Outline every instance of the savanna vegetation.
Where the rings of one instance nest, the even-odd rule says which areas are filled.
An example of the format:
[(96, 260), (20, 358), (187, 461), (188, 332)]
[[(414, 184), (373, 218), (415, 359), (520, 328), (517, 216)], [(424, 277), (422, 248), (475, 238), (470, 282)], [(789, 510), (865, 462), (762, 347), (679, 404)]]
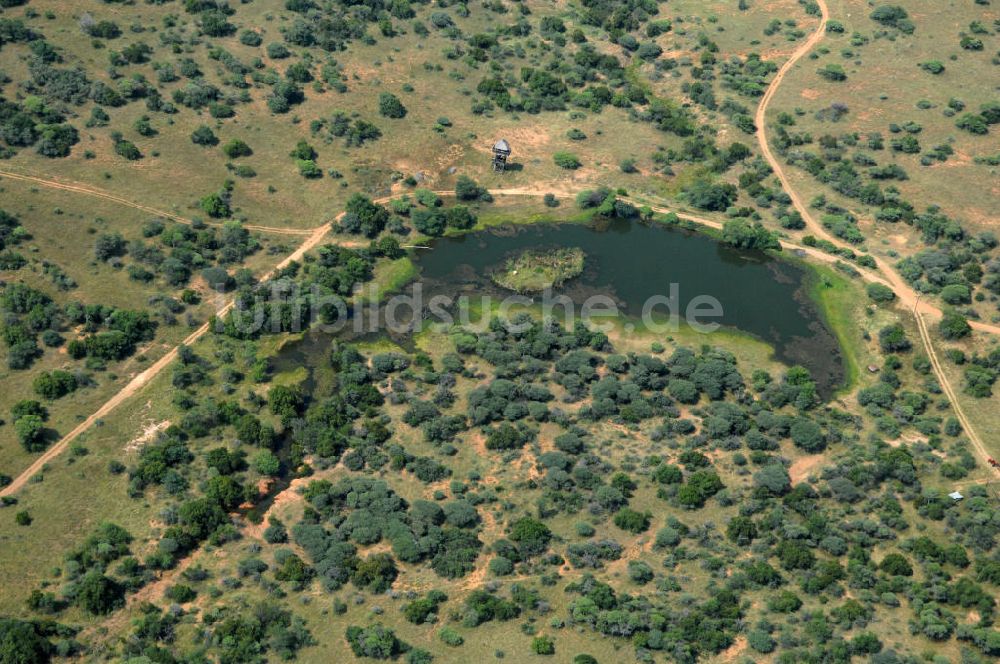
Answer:
[[(1000, 502), (970, 422), (994, 449), (1000, 349), (981, 325), (1000, 320), (1000, 262), (993, 220), (1000, 99), (987, 84), (1000, 62), (999, 25), (988, 3), (775, 2), (453, 0), (147, 0), (0, 0), (0, 491), (0, 662), (121, 660), (130, 662), (393, 661), (417, 664), (478, 661), (655, 662), (988, 662), (1000, 655), (995, 603), (1000, 585)], [(440, 238), (500, 224), (550, 220), (653, 223), (709, 232), (720, 242), (765, 260), (831, 258), (809, 285), (852, 370), (839, 393), (821, 398), (814, 375), (736, 331), (662, 333), (548, 320), (536, 309), (479, 311), (483, 325), (431, 325), (409, 335), (326, 334), (320, 326), (354, 322), (351, 306), (383, 297), (415, 276), (411, 256)], [(582, 252), (567, 249), (516, 256), (495, 279), (517, 292), (570, 281), (587, 265)], [(870, 277), (884, 263), (940, 311), (925, 342), (901, 291)], [(829, 12), (819, 43), (788, 72), (765, 115), (754, 113), (774, 75)], [(762, 130), (811, 214), (804, 217), (757, 144)], [(501, 136), (514, 148), (504, 173), (491, 170), (489, 148)], [(811, 216), (836, 243), (817, 236)]]

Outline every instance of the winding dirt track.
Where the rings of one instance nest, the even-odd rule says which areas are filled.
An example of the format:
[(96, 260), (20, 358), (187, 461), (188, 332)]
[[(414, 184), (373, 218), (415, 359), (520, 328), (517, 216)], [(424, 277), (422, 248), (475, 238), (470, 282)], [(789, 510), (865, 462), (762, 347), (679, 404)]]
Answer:
[[(124, 387), (87, 418), (79, 424), (40, 456), (14, 480), (0, 491), (0, 496), (8, 496), (21, 489), (30, 478), (42, 469), (44, 465), (62, 453), (67, 446), (96, 423), (136, 393), (173, 362), (179, 351), (180, 346), (176, 346), (135, 377)], [(295, 250), (262, 277), (260, 281), (265, 281), (292, 262), (300, 259), (310, 250), (320, 243), (329, 230), (329, 226), (325, 225), (312, 230), (308, 238)], [(190, 345), (209, 332), (211, 323), (207, 321), (185, 338), (181, 345)], [(234, 301), (231, 297), (215, 314), (223, 317), (233, 306)]]
[(977, 453), (981, 458), (986, 468), (992, 470), (994, 475), (1000, 475), (1000, 470), (990, 465), (989, 460), (992, 456), (986, 447), (959, 405), (957, 397), (943, 370), (941, 364), (932, 344), (932, 340), (928, 331), (922, 314), (914, 309), (913, 313), (917, 323), (921, 338), (927, 350), (935, 374), (942, 389), (951, 403), (958, 419), (971, 441)]
[[(755, 113), (758, 140), (761, 151), (809, 229), (816, 235), (842, 248), (852, 248), (830, 234), (812, 215), (792, 186), (778, 159), (774, 156), (767, 139), (766, 109), (788, 71), (817, 44), (823, 39), (829, 14), (825, 0), (817, 0), (821, 13), (821, 20), (816, 30), (797, 48), (780, 68), (768, 86)], [(913, 312), (921, 337), (936, 376), (976, 451), (987, 468), (990, 455), (962, 409), (955, 393), (943, 371), (922, 316), (925, 312), (940, 318), (941, 311), (929, 303), (920, 301), (919, 297), (886, 262), (874, 256), (879, 271), (858, 270), (865, 280), (891, 286), (904, 305)], [(148, 383), (174, 360), (180, 346), (174, 348), (137, 376), (96, 411), (45, 452), (6, 487), (0, 490), (0, 496), (7, 496), (19, 490), (47, 463), (63, 452), (70, 443)], [(190, 225), (190, 220), (91, 187), (0, 170), (0, 176), (101, 198)], [(325, 224), (309, 231), (262, 226), (243, 226), (250, 230), (290, 235), (309, 236), (298, 248), (262, 277), (262, 282), (322, 242), (330, 227)], [(818, 249), (783, 240), (782, 247), (826, 263), (837, 262), (838, 258)], [(543, 196), (549, 189), (520, 187), (491, 191), (494, 196)], [(722, 227), (721, 222), (685, 213), (676, 213), (679, 218), (717, 229)], [(182, 341), (183, 345), (190, 345), (209, 332), (210, 323), (205, 323)], [(970, 320), (973, 329), (1000, 335), (1000, 326)], [(233, 307), (231, 298), (216, 314), (221, 317)], [(651, 209), (660, 213), (673, 212), (669, 208), (650, 205)], [(437, 191), (437, 195), (451, 195), (453, 191)], [(1000, 470), (993, 468), (994, 473), (1000, 476)], [(390, 196), (379, 200), (384, 203)]]
[[(62, 181), (50, 178), (46, 178), (10, 171), (0, 170), (0, 178), (6, 178), (30, 183), (46, 187), (70, 192), (83, 194), (113, 202), (187, 225), (192, 225), (192, 220), (172, 213), (138, 203), (105, 191), (93, 188), (83, 184)], [(313, 233), (313, 229), (293, 229), (255, 225), (242, 225), (247, 230), (285, 235), (308, 236)], [(205, 221), (206, 225), (222, 227), (223, 222)]]
[[(818, 223), (791, 184), (781, 164), (772, 151), (768, 141), (766, 114), (771, 101), (788, 71), (817, 44), (824, 38), (829, 17), (829, 10), (825, 0), (817, 0), (822, 15), (817, 28), (780, 68), (768, 86), (755, 113), (755, 122), (760, 150), (776, 175), (809, 229), (817, 236), (827, 240), (842, 248), (851, 248), (830, 234)], [(942, 367), (923, 317), (926, 312), (940, 318), (941, 311), (929, 303), (921, 301), (918, 294), (903, 280), (893, 267), (881, 258), (873, 256), (880, 274), (888, 281), (888, 285), (895, 291), (902, 304), (912, 312), (924, 346), (937, 379), (985, 467), (1000, 477), (1000, 469), (991, 466), (987, 461), (992, 457), (963, 410), (955, 393)], [(974, 329), (1000, 335), (1000, 327), (979, 321), (969, 321)]]

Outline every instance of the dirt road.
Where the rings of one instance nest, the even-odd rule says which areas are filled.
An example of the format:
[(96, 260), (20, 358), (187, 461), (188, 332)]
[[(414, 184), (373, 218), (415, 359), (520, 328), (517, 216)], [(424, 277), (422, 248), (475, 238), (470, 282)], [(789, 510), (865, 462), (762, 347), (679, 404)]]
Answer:
[[(802, 217), (807, 227), (815, 236), (827, 240), (840, 248), (851, 248), (832, 235), (816, 220), (793, 187), (781, 163), (774, 155), (768, 141), (766, 113), (769, 105), (786, 74), (804, 56), (824, 38), (829, 17), (829, 10), (825, 0), (816, 0), (822, 13), (818, 27), (778, 70), (765, 92), (755, 114), (759, 147), (764, 157), (781, 183), (783, 189), (790, 197), (795, 208)], [(880, 275), (895, 292), (902, 305), (913, 313), (923, 343), (937, 379), (985, 467), (1000, 476), (1000, 470), (991, 467), (987, 462), (991, 455), (984, 445), (962, 409), (957, 397), (944, 372), (932, 343), (923, 315), (928, 314), (941, 318), (942, 312), (928, 302), (921, 301), (919, 296), (886, 261), (879, 257), (873, 256)], [(970, 325), (977, 330), (1000, 335), (1000, 326), (978, 321), (970, 321)]]
[[(58, 456), (75, 440), (97, 422), (135, 394), (168, 366), (172, 363), (177, 356), (180, 346), (176, 346), (135, 377), (124, 387), (87, 418), (48, 449), (10, 483), (0, 491), (0, 496), (10, 495), (21, 489), (46, 464)], [(310, 231), (309, 237), (294, 251), (263, 276), (261, 281), (265, 281), (292, 262), (300, 260), (306, 253), (320, 243), (330, 229), (327, 224)], [(210, 323), (206, 322), (185, 338), (181, 345), (191, 345), (210, 331)], [(215, 314), (221, 318), (233, 307), (234, 301), (231, 297)]]
[[(51, 178), (46, 178), (8, 171), (0, 170), (0, 178), (6, 178), (31, 183), (49, 188), (87, 195), (109, 201), (183, 224), (192, 225), (192, 220), (175, 214), (132, 201), (114, 194), (79, 183), (69, 183)], [(285, 235), (307, 236), (312, 233), (313, 229), (293, 229), (256, 225), (242, 225), (245, 230)], [(205, 221), (206, 226), (222, 227), (225, 222)]]

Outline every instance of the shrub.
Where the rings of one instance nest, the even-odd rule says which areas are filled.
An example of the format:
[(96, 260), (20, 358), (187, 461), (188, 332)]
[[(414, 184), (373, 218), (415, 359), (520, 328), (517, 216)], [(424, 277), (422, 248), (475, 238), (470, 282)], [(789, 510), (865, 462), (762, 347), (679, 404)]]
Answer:
[(972, 328), (964, 316), (953, 310), (945, 311), (939, 325), (939, 331), (943, 338), (950, 340), (960, 339), (971, 335)]
[(514, 572), (514, 563), (507, 558), (501, 556), (497, 556), (490, 561), (489, 568), (490, 573), (496, 576), (505, 576)]
[(965, 113), (956, 120), (956, 127), (973, 134), (983, 135), (988, 133), (988, 126), (984, 118), (980, 115), (969, 113)]
[(819, 425), (812, 421), (804, 418), (798, 418), (792, 425), (790, 429), (790, 435), (794, 444), (805, 451), (811, 453), (816, 453), (822, 451), (826, 445), (825, 437)]
[(266, 51), (268, 58), (275, 59), (283, 59), (289, 57), (291, 54), (290, 50), (283, 44), (279, 43), (271, 43), (266, 47)]
[(758, 533), (756, 525), (749, 517), (736, 516), (728, 523), (726, 533), (729, 540), (741, 546), (747, 546), (756, 538)]
[(193, 601), (197, 595), (196, 591), (189, 586), (181, 584), (177, 584), (168, 588), (164, 594), (166, 598), (176, 603), (181, 604), (187, 603)]
[(45, 448), (46, 444), (45, 429), (43, 419), (37, 415), (29, 414), (15, 420), (14, 425), (16, 433), (20, 442), (26, 451), (31, 452), (40, 452)]
[(323, 173), (322, 169), (312, 159), (298, 159), (296, 162), (300, 175), (308, 179), (314, 179), (321, 178)]
[(555, 652), (555, 644), (553, 638), (544, 635), (533, 638), (531, 646), (532, 652), (539, 655), (553, 655)]
[(280, 459), (269, 450), (261, 450), (254, 455), (252, 460), (252, 464), (255, 470), (262, 475), (269, 476), (277, 476), (280, 471)]
[(753, 475), (753, 482), (755, 486), (763, 488), (775, 495), (785, 495), (791, 488), (791, 481), (788, 472), (783, 465), (773, 463), (765, 466)]
[(831, 81), (843, 81), (847, 79), (847, 75), (843, 67), (837, 64), (831, 64), (826, 65), (818, 70), (817, 71), (818, 74), (825, 79)]
[(210, 127), (203, 125), (201, 125), (194, 130), (191, 135), (191, 139), (194, 144), (206, 146), (213, 146), (219, 144), (219, 140)]
[(775, 648), (777, 644), (773, 637), (765, 631), (758, 629), (752, 629), (747, 636), (747, 644), (756, 651), (764, 654), (771, 653)]
[(224, 154), (231, 159), (253, 155), (253, 151), (247, 143), (239, 139), (231, 139), (221, 148)]
[(578, 169), (582, 164), (578, 157), (572, 153), (564, 151), (558, 151), (553, 156), (554, 163), (561, 168), (571, 170)]
[(914, 24), (909, 20), (907, 11), (903, 7), (891, 5), (879, 5), (870, 15), (871, 19), (887, 27), (892, 27), (908, 34), (913, 32), (915, 28)]
[(243, 45), (254, 47), (259, 46), (262, 42), (262, 38), (260, 34), (252, 30), (243, 30), (240, 35), (240, 41)]
[(879, 283), (871, 283), (866, 288), (867, 294), (870, 299), (876, 302), (885, 303), (895, 300), (896, 296), (893, 290), (887, 286)]
[(406, 116), (407, 110), (398, 97), (388, 92), (382, 92), (379, 97), (379, 113), (387, 118), (400, 119)]
[(878, 336), (880, 346), (883, 352), (888, 353), (907, 351), (911, 348), (911, 343), (907, 338), (903, 327), (900, 323), (895, 323), (882, 328), (879, 332)]
[(463, 201), (474, 201), (479, 200), (491, 202), (492, 198), (486, 188), (479, 186), (472, 178), (462, 175), (457, 178), (455, 190), (456, 198)]
[(628, 567), (627, 567), (629, 579), (633, 582), (639, 585), (644, 585), (652, 581), (655, 575), (653, 569), (645, 562), (632, 560), (628, 562)]
[(33, 390), (40, 396), (46, 399), (52, 400), (57, 399), (70, 393), (77, 389), (78, 385), (76, 377), (67, 371), (55, 370), (51, 372), (44, 372), (38, 375), (33, 382)]
[(138, 160), (143, 156), (140, 150), (135, 144), (128, 140), (122, 138), (115, 141), (114, 148), (116, 154), (123, 157), (128, 160)]
[(904, 556), (898, 553), (889, 553), (879, 564), (879, 569), (888, 574), (894, 576), (912, 576), (913, 572), (912, 566)]
[(376, 553), (359, 563), (351, 577), (352, 583), (361, 588), (366, 588), (375, 593), (382, 593), (390, 588), (398, 573), (394, 560), (391, 555), (384, 553)]
[(95, 569), (86, 574), (77, 585), (77, 591), (75, 599), (76, 604), (91, 614), (104, 615), (109, 613), (124, 604), (124, 587), (116, 581), (104, 576), (99, 570)]
[(462, 645), (464, 642), (464, 638), (454, 629), (450, 627), (443, 627), (438, 633), (439, 639), (448, 646), (456, 647)]
[(126, 251), (126, 242), (123, 236), (119, 233), (111, 233), (98, 236), (95, 246), (95, 258), (100, 261), (106, 261), (114, 257), (119, 257), (125, 255)]
[(802, 600), (793, 592), (786, 590), (781, 590), (776, 594), (771, 596), (766, 603), (769, 610), (779, 613), (792, 613), (798, 610), (803, 604)]
[(642, 513), (628, 508), (624, 508), (615, 514), (613, 521), (616, 526), (631, 533), (636, 534), (648, 530), (649, 528), (652, 515), (648, 512)]
[(200, 200), (199, 205), (202, 210), (212, 218), (224, 218), (231, 216), (231, 210), (228, 199), (228, 196), (223, 193), (216, 192), (207, 195)]
[(944, 287), (941, 291), (940, 296), (943, 301), (950, 305), (967, 304), (971, 302), (971, 294), (968, 286), (961, 284), (951, 284)]
[(397, 638), (392, 630), (380, 624), (375, 624), (367, 627), (351, 626), (347, 628), (345, 636), (355, 656), (383, 660), (393, 659), (406, 650), (407, 646)]
[(715, 184), (707, 180), (701, 179), (695, 181), (686, 192), (688, 200), (692, 205), (700, 209), (710, 211), (724, 211), (735, 202), (738, 192), (734, 185), (727, 183)]

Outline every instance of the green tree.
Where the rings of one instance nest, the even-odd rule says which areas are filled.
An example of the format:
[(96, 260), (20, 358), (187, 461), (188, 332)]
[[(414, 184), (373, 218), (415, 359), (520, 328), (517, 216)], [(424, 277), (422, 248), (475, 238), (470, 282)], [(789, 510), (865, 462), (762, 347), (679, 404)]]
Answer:
[(105, 262), (112, 258), (125, 255), (127, 249), (127, 245), (123, 236), (119, 233), (106, 233), (98, 236), (94, 248), (95, 258), (99, 261)]
[(776, 235), (767, 230), (760, 222), (753, 222), (743, 218), (729, 219), (723, 224), (722, 238), (725, 243), (741, 248), (762, 250), (775, 249), (780, 249), (781, 245)]
[(273, 454), (270, 450), (261, 450), (254, 455), (252, 462), (253, 467), (258, 473), (268, 476), (277, 476), (280, 472), (280, 461), (278, 457)]
[(400, 119), (406, 116), (407, 110), (398, 97), (391, 93), (387, 92), (382, 92), (379, 97), (379, 113), (387, 118)]
[(277, 416), (281, 418), (283, 423), (287, 423), (300, 414), (304, 405), (304, 400), (302, 395), (296, 388), (282, 385), (276, 385), (270, 391), (268, 395), (269, 406), (272, 412)]
[(229, 158), (232, 159), (249, 156), (253, 154), (253, 151), (247, 143), (242, 140), (234, 138), (225, 143), (222, 148), (223, 153)]
[(291, 151), (290, 156), (297, 160), (314, 160), (317, 158), (318, 154), (314, 148), (305, 140), (299, 140), (295, 148)]
[(391, 555), (384, 553), (376, 553), (359, 563), (351, 577), (352, 583), (361, 588), (368, 588), (372, 593), (381, 594), (388, 590), (398, 575), (398, 571)]
[(698, 179), (686, 191), (688, 201), (697, 208), (710, 211), (724, 211), (734, 203), (738, 195), (737, 189), (734, 185), (727, 183), (716, 184), (704, 179)]
[(41, 664), (49, 661), (55, 650), (52, 644), (44, 634), (40, 623), (24, 621), (12, 618), (0, 617), (0, 661), (4, 664)]
[(613, 521), (616, 526), (631, 533), (636, 534), (648, 530), (649, 528), (652, 515), (648, 512), (642, 513), (628, 508), (624, 508), (615, 514)]
[(825, 449), (826, 445), (825, 437), (820, 426), (811, 420), (804, 418), (797, 418), (790, 428), (790, 436), (794, 444), (805, 451), (811, 453), (817, 453)]
[(532, 652), (539, 655), (551, 655), (555, 654), (555, 643), (551, 636), (542, 635), (533, 638), (531, 646)]
[(726, 533), (728, 538), (733, 542), (741, 546), (747, 546), (756, 538), (758, 533), (756, 525), (750, 517), (736, 516), (728, 523)]
[(312, 160), (300, 160), (296, 160), (296, 165), (299, 171), (299, 174), (308, 179), (314, 179), (321, 178), (323, 173), (322, 169)]
[(455, 191), (457, 200), (470, 201), (481, 200), (486, 201), (493, 200), (486, 188), (482, 187), (471, 178), (464, 175), (457, 177)]
[(572, 153), (564, 151), (558, 151), (552, 155), (554, 163), (561, 168), (569, 170), (579, 169), (582, 163), (578, 157)]
[(840, 64), (830, 63), (817, 70), (817, 73), (823, 78), (829, 81), (835, 81), (837, 82), (846, 80), (847, 76), (846, 72)]
[(201, 125), (192, 132), (191, 137), (192, 142), (197, 145), (208, 146), (213, 146), (219, 144), (219, 139), (212, 130), (212, 129), (205, 125)]
[(26, 451), (31, 452), (41, 452), (46, 446), (46, 439), (44, 423), (41, 417), (32, 414), (27, 415), (15, 420), (14, 424), (16, 433), (20, 442)]
[(229, 217), (232, 213), (227, 194), (220, 192), (215, 192), (205, 196), (200, 200), (199, 205), (202, 210), (212, 218), (222, 218)]
[(371, 238), (375, 237), (384, 229), (390, 218), (390, 213), (385, 207), (374, 203), (371, 199), (359, 193), (355, 193), (349, 198), (345, 207), (345, 213), (341, 220), (341, 224), (349, 233), (359, 233)]
[(911, 348), (911, 343), (906, 336), (903, 326), (899, 323), (895, 323), (882, 328), (879, 332), (878, 336), (880, 346), (883, 352), (888, 353), (907, 351)]
[(546, 524), (531, 517), (523, 517), (515, 522), (511, 529), (510, 539), (520, 545), (521, 553), (527, 557), (538, 555), (546, 551), (552, 538), (552, 532)]
[(91, 614), (100, 615), (105, 615), (124, 604), (124, 588), (116, 581), (103, 575), (100, 571), (95, 569), (84, 575), (77, 585), (75, 600), (76, 604)]
[(114, 142), (114, 149), (117, 154), (128, 160), (136, 160), (141, 159), (143, 155), (137, 146), (132, 142), (124, 138), (120, 138)]
[(972, 329), (966, 318), (956, 311), (950, 310), (944, 312), (942, 319), (939, 324), (939, 331), (944, 339), (954, 340), (966, 337), (971, 334)]
[(754, 485), (765, 489), (772, 494), (778, 496), (788, 493), (791, 489), (791, 480), (787, 469), (782, 465), (778, 463), (770, 463), (762, 468), (754, 474), (753, 479)]
[(954, 305), (967, 304), (971, 302), (971, 294), (968, 286), (964, 284), (950, 284), (941, 289), (940, 298), (946, 303), (950, 305)]
[(486, 449), (493, 450), (507, 450), (520, 448), (525, 444), (526, 440), (520, 431), (512, 425), (504, 421), (496, 428), (489, 431), (485, 444)]
[(893, 552), (886, 555), (879, 564), (879, 569), (888, 574), (894, 576), (906, 576), (908, 577), (913, 575), (913, 569), (907, 558), (901, 554)]
[(395, 658), (406, 649), (406, 645), (398, 639), (392, 630), (380, 624), (375, 624), (367, 627), (351, 626), (347, 628), (345, 636), (353, 652), (356, 657), (367, 657), (380, 660), (386, 660)]
[(978, 135), (983, 135), (988, 133), (988, 126), (984, 118), (980, 114), (965, 113), (956, 120), (955, 124), (957, 128), (961, 129), (970, 133)]
[(866, 291), (869, 298), (876, 302), (885, 303), (890, 302), (896, 299), (896, 296), (893, 290), (887, 286), (879, 283), (871, 283), (866, 287)]
[(57, 399), (77, 389), (78, 385), (75, 375), (65, 371), (59, 370), (55, 370), (51, 372), (44, 372), (38, 375), (33, 382), (33, 390), (41, 397), (52, 400)]

